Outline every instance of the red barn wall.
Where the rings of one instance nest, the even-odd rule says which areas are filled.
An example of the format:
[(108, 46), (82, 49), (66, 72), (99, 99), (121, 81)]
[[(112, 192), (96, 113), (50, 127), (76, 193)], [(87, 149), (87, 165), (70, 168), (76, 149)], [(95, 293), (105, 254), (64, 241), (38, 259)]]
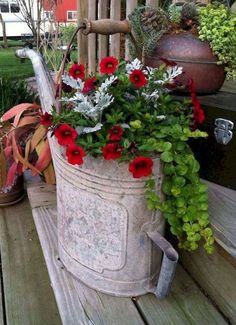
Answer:
[[(60, 22), (66, 22), (67, 20), (67, 11), (77, 11), (77, 0), (58, 0), (58, 2), (55, 13), (57, 21)], [(45, 0), (44, 3), (44, 10), (49, 11), (50, 9), (49, 1), (47, 0)]]

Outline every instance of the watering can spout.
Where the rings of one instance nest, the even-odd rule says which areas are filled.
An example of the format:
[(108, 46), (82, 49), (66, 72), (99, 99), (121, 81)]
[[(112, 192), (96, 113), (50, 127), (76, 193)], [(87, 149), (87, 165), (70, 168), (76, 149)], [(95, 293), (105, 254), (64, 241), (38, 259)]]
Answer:
[(34, 51), (34, 50), (28, 48), (24, 48), (22, 49), (18, 49), (16, 52), (16, 56), (20, 58), (28, 58), (32, 61), (33, 69), (35, 74), (38, 91), (40, 98), (41, 105), (44, 112), (50, 112), (53, 106), (57, 107), (57, 104), (55, 99), (56, 89), (55, 84), (45, 63), (41, 55)]

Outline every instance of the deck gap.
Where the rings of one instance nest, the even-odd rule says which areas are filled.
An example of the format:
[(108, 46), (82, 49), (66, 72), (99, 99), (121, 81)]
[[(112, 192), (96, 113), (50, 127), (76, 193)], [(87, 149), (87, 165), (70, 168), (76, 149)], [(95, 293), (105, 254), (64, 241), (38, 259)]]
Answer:
[(3, 275), (2, 266), (1, 251), (0, 253), (0, 279), (1, 287), (2, 303), (3, 319), (4, 325), (7, 325), (6, 308), (5, 301), (5, 297), (3, 281)]
[(228, 317), (224, 314), (220, 308), (216, 303), (207, 293), (200, 285), (192, 276), (190, 272), (188, 270), (183, 264), (184, 263), (179, 262), (179, 263), (181, 266), (186, 272), (190, 277), (199, 289), (206, 297), (209, 301), (216, 309), (221, 315), (229, 325), (233, 325), (232, 324)]
[(145, 325), (149, 325), (148, 321), (145, 315), (139, 305), (138, 302), (139, 297), (132, 297), (131, 300), (136, 308), (139, 314)]

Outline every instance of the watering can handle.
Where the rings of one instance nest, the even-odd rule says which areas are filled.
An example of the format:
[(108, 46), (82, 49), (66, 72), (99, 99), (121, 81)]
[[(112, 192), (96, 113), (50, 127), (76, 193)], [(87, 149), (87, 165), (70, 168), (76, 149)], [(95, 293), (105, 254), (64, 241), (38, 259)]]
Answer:
[(154, 293), (157, 297), (161, 299), (165, 298), (168, 294), (169, 293), (172, 282), (175, 272), (176, 267), (178, 260), (178, 254), (176, 251), (168, 241), (158, 232), (147, 229), (146, 231), (145, 231), (148, 236), (163, 252), (163, 257), (158, 281), (157, 286), (151, 289), (150, 288), (150, 292)]
[(116, 20), (108, 19), (93, 20), (83, 19), (82, 24), (83, 24), (83, 28), (82, 30), (83, 34), (87, 35), (91, 33), (95, 33), (105, 35), (109, 35), (119, 33), (130, 33), (131, 31), (131, 25), (129, 21), (127, 20), (120, 21)]

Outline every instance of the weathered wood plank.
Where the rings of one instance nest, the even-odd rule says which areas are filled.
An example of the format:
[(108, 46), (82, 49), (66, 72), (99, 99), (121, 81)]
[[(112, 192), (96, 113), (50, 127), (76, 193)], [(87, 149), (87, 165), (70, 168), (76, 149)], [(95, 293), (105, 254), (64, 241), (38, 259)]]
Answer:
[(45, 324), (57, 325), (61, 323), (53, 292), (50, 284), (49, 279), (38, 238), (33, 221), (32, 215), (28, 200), (26, 198), (24, 201), (14, 206), (0, 210), (0, 241), (2, 264), (3, 276), (4, 294), (6, 309), (6, 316), (8, 324), (40, 325)]
[(213, 228), (216, 241), (230, 254), (236, 258), (236, 222), (235, 218), (236, 204), (236, 191), (230, 189), (213, 183), (205, 181), (208, 185), (209, 191), (209, 211), (211, 220), (211, 224)]
[[(0, 263), (0, 270), (1, 274), (0, 281), (0, 325), (5, 325), (4, 316), (4, 310), (5, 306), (3, 305), (4, 303), (3, 298), (4, 292), (2, 292), (3, 285), (2, 280), (2, 266)], [(1, 211), (0, 209), (0, 213), (1, 215)]]
[[(111, 39), (110, 54), (118, 58), (120, 57), (120, 34), (114, 34), (116, 35), (111, 35)], [(122, 19), (121, 18), (121, 1), (115, 0), (111, 0), (111, 11), (110, 15), (111, 19), (118, 20)]]
[(143, 296), (138, 299), (137, 304), (144, 315), (149, 325), (160, 325), (164, 324), (173, 325), (179, 324), (183, 325), (196, 324), (206, 325), (213, 324), (217, 324), (222, 325), (227, 323), (217, 310), (204, 295), (182, 267), (179, 265), (177, 269), (171, 292), (169, 297), (162, 301), (158, 300), (152, 295)]
[(159, 6), (159, 2), (161, 1), (157, 0), (146, 0), (146, 6), (150, 6), (154, 8), (158, 8)]
[(49, 273), (63, 323), (63, 324), (78, 325), (76, 324), (117, 325), (134, 325), (143, 324), (143, 322), (131, 299), (127, 298), (119, 298), (106, 295), (98, 292), (87, 287), (79, 281), (74, 279), (62, 266), (58, 260), (57, 253), (57, 239), (56, 216), (56, 208), (42, 208), (33, 209), (33, 215), (43, 250)]
[[(108, 36), (102, 35), (98, 35), (98, 61), (100, 62), (102, 58), (106, 57), (108, 54)], [(108, 0), (99, 0), (98, 7), (98, 19), (108, 18)]]
[(221, 89), (221, 91), (229, 92), (234, 93), (236, 93), (236, 81), (225, 81)]
[[(79, 31), (77, 38), (78, 46), (78, 61), (83, 64), (87, 66), (88, 62), (88, 40), (87, 36), (83, 35), (82, 32), (83, 31)], [(88, 13), (87, 0), (77, 0), (77, 8), (79, 24), (83, 19), (88, 17)]]
[[(96, 71), (96, 34), (89, 34), (88, 37), (88, 72), (89, 74), (97, 72)], [(92, 0), (88, 0), (88, 19), (95, 20), (96, 18), (96, 1)]]
[(221, 248), (216, 244), (216, 252), (212, 255), (208, 255), (201, 249), (197, 252), (192, 253), (182, 252), (181, 257), (184, 267), (190, 272), (192, 277), (196, 280), (203, 289), (211, 298), (216, 304), (225, 316), (230, 320), (232, 324), (236, 324), (236, 268), (234, 263), (231, 263), (229, 259), (225, 258), (221, 252)]

